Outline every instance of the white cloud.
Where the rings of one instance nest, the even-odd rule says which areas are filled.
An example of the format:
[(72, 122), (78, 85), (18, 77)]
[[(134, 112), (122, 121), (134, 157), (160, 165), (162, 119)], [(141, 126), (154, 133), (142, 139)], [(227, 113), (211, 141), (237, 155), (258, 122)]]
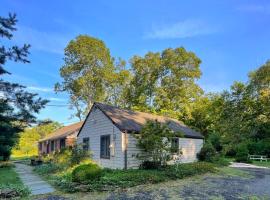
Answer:
[(170, 25), (154, 26), (153, 27), (151, 31), (145, 34), (145, 38), (156, 39), (167, 39), (186, 38), (193, 37), (201, 35), (206, 35), (211, 34), (217, 32), (216, 28), (211, 27), (203, 21), (201, 20), (183, 20), (185, 21), (178, 22)]
[(59, 98), (52, 97), (48, 98), (48, 100), (58, 102), (67, 102), (67, 100), (65, 99)]
[(65, 34), (53, 32), (46, 32), (37, 30), (29, 27), (23, 26), (19, 26), (17, 31), (14, 36), (14, 41), (21, 43), (28, 43), (30, 44), (32, 49), (44, 51), (52, 53), (62, 54), (64, 53), (64, 49), (67, 44), (72, 37), (69, 36)]
[(237, 10), (248, 12), (259, 13), (270, 14), (270, 5), (253, 4), (252, 4), (248, 5), (243, 5), (237, 8)]
[(54, 90), (52, 88), (44, 87), (28, 86), (27, 85), (27, 89), (32, 90), (30, 91), (44, 92), (54, 92)]

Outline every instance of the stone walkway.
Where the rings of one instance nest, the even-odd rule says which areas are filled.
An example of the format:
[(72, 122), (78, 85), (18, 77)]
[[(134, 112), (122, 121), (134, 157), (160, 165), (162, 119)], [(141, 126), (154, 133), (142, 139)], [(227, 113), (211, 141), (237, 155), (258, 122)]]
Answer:
[(15, 171), (19, 174), (20, 178), (24, 184), (26, 186), (29, 188), (33, 196), (34, 195), (45, 194), (50, 193), (55, 191), (53, 187), (51, 186), (46, 182), (41, 179), (38, 175), (34, 174), (32, 170), (33, 170), (32, 167), (24, 164), (19, 163), (15, 163)]

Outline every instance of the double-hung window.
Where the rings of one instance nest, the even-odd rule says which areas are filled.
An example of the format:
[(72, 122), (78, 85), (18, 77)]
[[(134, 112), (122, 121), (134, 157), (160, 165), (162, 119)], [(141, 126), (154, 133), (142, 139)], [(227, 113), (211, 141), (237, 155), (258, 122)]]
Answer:
[(102, 135), (100, 138), (100, 158), (110, 159), (110, 135)]
[(85, 137), (87, 138), (83, 138), (83, 149), (84, 151), (88, 151), (89, 149), (89, 137)]

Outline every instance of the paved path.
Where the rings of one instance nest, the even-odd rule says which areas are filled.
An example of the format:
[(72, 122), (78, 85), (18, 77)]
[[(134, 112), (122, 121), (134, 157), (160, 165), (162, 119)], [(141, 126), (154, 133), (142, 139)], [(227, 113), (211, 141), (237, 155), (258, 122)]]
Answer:
[(230, 167), (239, 168), (247, 168), (262, 169), (269, 169), (267, 167), (259, 166), (254, 165), (245, 163), (236, 163), (232, 162), (230, 166)]
[(24, 164), (19, 163), (15, 163), (16, 168), (15, 169), (15, 170), (19, 175), (21, 179), (25, 186), (26, 186), (30, 189), (32, 194), (34, 195), (52, 193), (50, 192), (54, 192), (54, 188), (50, 186), (47, 182), (43, 181), (38, 175), (34, 174), (32, 170), (33, 170), (32, 167)]

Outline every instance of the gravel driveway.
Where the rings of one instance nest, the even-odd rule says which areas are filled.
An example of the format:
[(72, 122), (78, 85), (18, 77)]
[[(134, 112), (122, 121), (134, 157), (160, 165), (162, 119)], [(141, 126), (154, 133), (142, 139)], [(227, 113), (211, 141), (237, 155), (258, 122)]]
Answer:
[[(151, 189), (142, 188), (131, 194), (127, 191), (127, 192), (115, 194), (115, 193), (112, 194), (106, 199), (111, 200), (141, 200), (164, 199), (196, 199), (200, 200), (213, 199), (224, 199), (228, 200), (241, 199), (270, 199), (270, 169), (254, 169), (246, 168), (241, 170), (250, 176), (246, 177), (222, 175), (207, 175), (201, 178), (187, 181), (183, 183), (183, 180), (175, 183), (167, 184), (161, 185), (157, 188), (155, 187)], [(180, 182), (180, 184), (176, 183)]]

